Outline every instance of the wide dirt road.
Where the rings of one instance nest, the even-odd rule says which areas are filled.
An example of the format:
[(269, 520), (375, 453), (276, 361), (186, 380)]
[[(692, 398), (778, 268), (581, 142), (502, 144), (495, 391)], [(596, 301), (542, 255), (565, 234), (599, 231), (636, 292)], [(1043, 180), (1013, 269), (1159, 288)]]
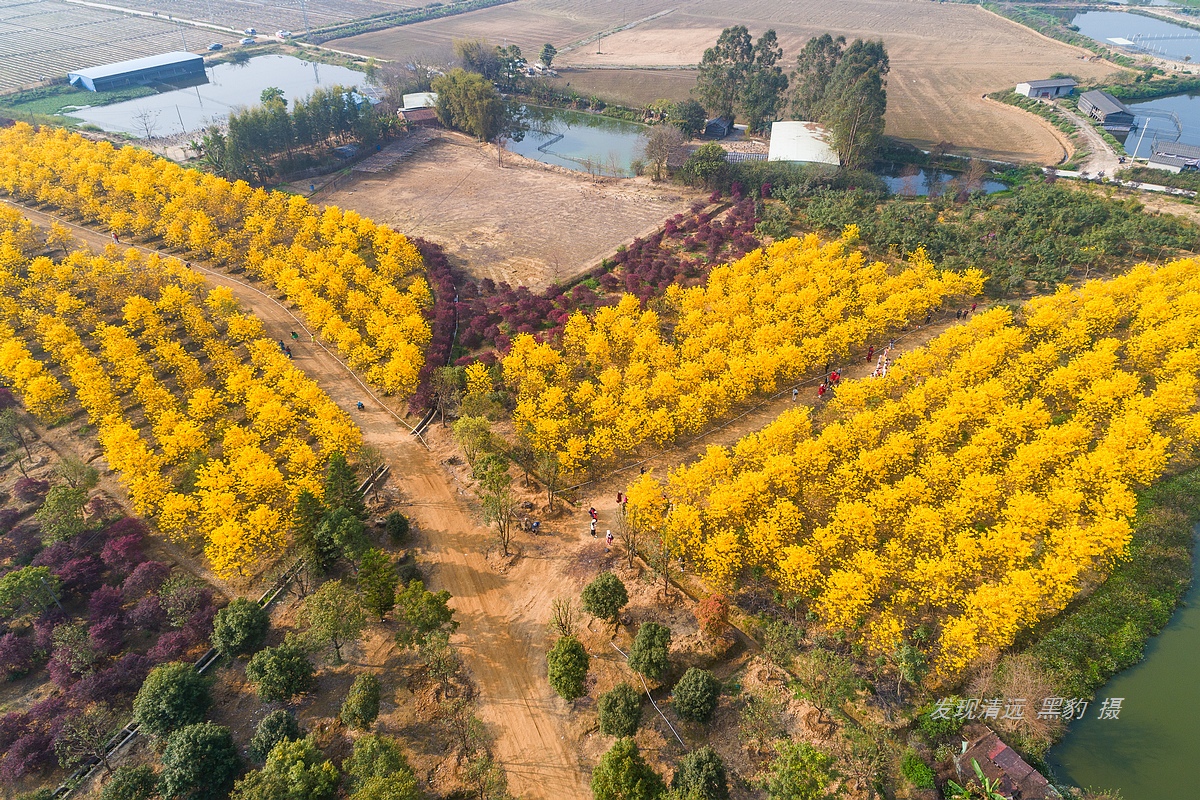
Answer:
[[(557, 700), (545, 679), (545, 610), (554, 597), (576, 590), (561, 578), (562, 568), (535, 557), (525, 557), (503, 576), (484, 560), (490, 534), (472, 515), (464, 497), (431, 452), (381, 403), (374, 401), (355, 376), (324, 348), (304, 337), (293, 348), (296, 363), (343, 408), (348, 409), (363, 432), (365, 442), (379, 448), (393, 468), (391, 480), (413, 504), (405, 510), (419, 532), (423, 547), (420, 558), (434, 590), (448, 589), (460, 626), (454, 638), (480, 692), (480, 715), (497, 737), (494, 756), (505, 766), (514, 795), (557, 800), (583, 800), (591, 796), (582, 768), (565, 744), (566, 707)], [(222, 273), (210, 271), (193, 262), (216, 285), (226, 286), (264, 322), (269, 338), (288, 339), (290, 332), (304, 330), (300, 321), (271, 297)], [(109, 235), (71, 226), (76, 239), (101, 248), (111, 243)], [(20, 206), (32, 221), (47, 226), (57, 218)], [(358, 400), (365, 403), (364, 411), (354, 410)]]

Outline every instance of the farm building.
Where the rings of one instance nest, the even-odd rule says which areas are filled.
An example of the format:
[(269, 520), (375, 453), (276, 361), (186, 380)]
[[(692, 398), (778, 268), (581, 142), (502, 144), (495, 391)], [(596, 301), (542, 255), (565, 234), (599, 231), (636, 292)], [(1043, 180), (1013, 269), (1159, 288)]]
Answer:
[(70, 84), (92, 91), (106, 91), (132, 86), (162, 83), (174, 79), (205, 74), (203, 58), (196, 54), (177, 51), (94, 67), (67, 73)]
[(1148, 162), (1148, 166), (1174, 173), (1185, 171), (1195, 171), (1200, 169), (1200, 146), (1174, 142), (1156, 142), (1151, 156)]
[(1081, 95), (1079, 101), (1079, 110), (1084, 113), (1101, 122), (1104, 128), (1110, 131), (1127, 132), (1132, 128), (1134, 121), (1134, 115), (1132, 111), (1113, 95), (1100, 90), (1092, 90)]
[(734, 121), (730, 118), (722, 118), (718, 117), (706, 121), (703, 134), (705, 138), (721, 139), (730, 135), (734, 129)]
[(1076, 86), (1076, 81), (1070, 78), (1054, 78), (1052, 79), (1038, 80), (1023, 82), (1016, 85), (1015, 90), (1017, 94), (1030, 98), (1053, 98), (1067, 96), (1073, 93)]
[(419, 92), (415, 93), (403, 94), (402, 101), (404, 110), (409, 110), (425, 108), (432, 108), (436, 106), (438, 97), (437, 93), (433, 92)]
[(840, 166), (840, 158), (829, 143), (826, 130), (819, 123), (804, 121), (778, 121), (772, 124), (768, 161), (779, 161), (827, 164), (835, 167)]
[(982, 725), (982, 734), (977, 732), (964, 751), (955, 758), (955, 765), (959, 782), (964, 783), (975, 778), (974, 764), (978, 764), (985, 777), (993, 781), (999, 781), (1002, 793), (1013, 800), (1055, 800), (1061, 797), (1060, 793), (1038, 772), (1002, 741), (995, 732)]
[(433, 128), (440, 127), (440, 123), (437, 117), (437, 111), (433, 108), (402, 109), (399, 113), (402, 119), (407, 123), (410, 128), (415, 127)]

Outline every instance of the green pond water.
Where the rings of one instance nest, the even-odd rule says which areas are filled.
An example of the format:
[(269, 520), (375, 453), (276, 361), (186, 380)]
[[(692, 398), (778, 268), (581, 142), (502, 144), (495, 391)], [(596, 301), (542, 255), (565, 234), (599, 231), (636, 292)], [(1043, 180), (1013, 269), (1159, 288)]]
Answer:
[[(1064, 740), (1047, 757), (1057, 782), (1099, 789), (1119, 789), (1123, 800), (1195, 800), (1200, 797), (1200, 678), (1200, 589), (1195, 582), (1167, 627), (1149, 643), (1144, 660), (1113, 679), (1099, 691), (1084, 720), (1075, 722)], [(1105, 698), (1124, 698), (1118, 720), (1097, 720), (1099, 701)], [(1200, 547), (1193, 552), (1193, 575), (1198, 574)]]

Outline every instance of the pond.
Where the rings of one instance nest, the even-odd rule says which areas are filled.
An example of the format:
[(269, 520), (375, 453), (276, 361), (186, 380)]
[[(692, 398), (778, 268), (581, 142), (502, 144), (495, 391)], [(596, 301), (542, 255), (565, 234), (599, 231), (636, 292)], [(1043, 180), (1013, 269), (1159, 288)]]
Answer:
[(583, 112), (523, 105), (520, 115), (527, 129), (521, 141), (508, 141), (507, 149), (528, 158), (574, 170), (627, 178), (633, 174), (631, 163), (640, 156), (648, 126)]
[[(1084, 787), (1120, 789), (1123, 800), (1194, 800), (1197, 796), (1195, 766), (1200, 763), (1200, 735), (1195, 724), (1200, 711), (1200, 681), (1196, 681), (1196, 666), (1200, 661), (1200, 583), (1194, 583), (1167, 627), (1150, 642), (1143, 661), (1114, 678), (1102, 689), (1101, 696), (1124, 698), (1118, 720), (1099, 720), (1093, 713), (1073, 725), (1065, 739), (1049, 753), (1048, 760), (1058, 780)], [(1194, 551), (1193, 574), (1200, 568), (1200, 547)]]
[(242, 64), (222, 63), (206, 68), (207, 82), (185, 88), (170, 89), (151, 96), (109, 105), (72, 110), (65, 113), (110, 132), (125, 132), (144, 138), (147, 125), (151, 126), (155, 137), (164, 137), (199, 131), (213, 123), (225, 119), (231, 110), (258, 104), (262, 90), (269, 87), (281, 88), (287, 101), (308, 96), (316, 87), (347, 86), (363, 86), (365, 75), (348, 68), (304, 61), (291, 56), (265, 55), (252, 58)]
[[(957, 187), (962, 185), (963, 177), (961, 173), (933, 169), (919, 168), (909, 165), (894, 164), (878, 173), (891, 193), (900, 196), (918, 196), (941, 195), (949, 189), (957, 192)], [(1008, 189), (1007, 184), (988, 178), (982, 178), (973, 189), (982, 189), (985, 193), (990, 194)]]
[(1081, 33), (1105, 45), (1116, 46), (1132, 53), (1150, 52), (1164, 58), (1180, 61), (1200, 61), (1200, 31), (1160, 19), (1119, 11), (1089, 11), (1074, 16), (1070, 21)]
[[(1182, 142), (1200, 145), (1200, 94), (1191, 93), (1127, 102), (1128, 107), (1137, 115), (1137, 128), (1129, 134), (1124, 143), (1126, 151), (1139, 157), (1148, 158), (1152, 153), (1153, 145), (1156, 139)], [(1180, 123), (1182, 134), (1173, 121), (1164, 117), (1163, 114), (1174, 114)]]

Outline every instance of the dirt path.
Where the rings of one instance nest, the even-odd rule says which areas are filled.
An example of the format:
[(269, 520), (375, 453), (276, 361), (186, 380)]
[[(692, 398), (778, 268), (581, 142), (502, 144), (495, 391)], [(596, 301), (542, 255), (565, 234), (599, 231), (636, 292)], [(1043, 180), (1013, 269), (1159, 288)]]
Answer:
[(1118, 156), (1110, 144), (1105, 141), (1088, 119), (1066, 107), (1058, 103), (1057, 109), (1074, 122), (1091, 154), (1078, 169), (1082, 176), (1101, 175), (1114, 176), (1120, 167)]
[[(546, 641), (544, 622), (552, 598), (578, 590), (563, 576), (563, 565), (547, 565), (549, 548), (534, 543), (506, 574), (499, 574), (485, 557), (491, 533), (477, 523), (463, 492), (439, 462), (438, 457), (398, 423), (394, 412), (367, 395), (357, 378), (331, 354), (312, 342), (294, 344), (295, 363), (341, 406), (349, 410), (368, 444), (378, 447), (393, 468), (392, 480), (412, 504), (406, 510), (420, 534), (422, 550), (419, 560), (426, 565), (431, 588), (449, 590), (460, 626), (454, 638), (480, 692), (480, 715), (497, 736), (495, 757), (506, 767), (514, 794), (530, 798), (581, 800), (591, 797), (583, 770), (565, 742), (568, 707), (556, 699), (544, 678)], [(261, 319), (270, 338), (286, 339), (299, 323), (292, 313), (259, 290), (223, 274), (204, 270), (213, 284), (230, 287), (236, 297)], [(109, 235), (70, 225), (78, 241), (104, 248), (112, 243)], [(56, 217), (17, 205), (33, 221), (48, 227)], [(354, 409), (360, 399), (366, 406), (362, 412)]]

